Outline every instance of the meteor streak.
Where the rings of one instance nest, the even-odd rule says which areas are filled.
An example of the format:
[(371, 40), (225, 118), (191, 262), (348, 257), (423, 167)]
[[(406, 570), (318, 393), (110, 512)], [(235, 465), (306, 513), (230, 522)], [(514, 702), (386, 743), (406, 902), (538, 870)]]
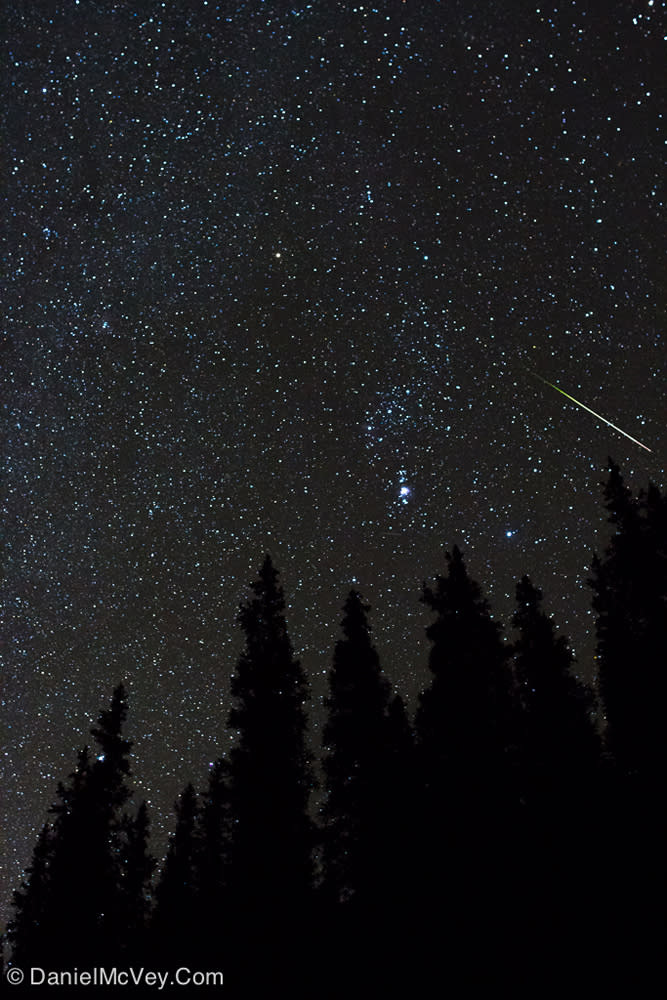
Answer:
[(627, 438), (637, 445), (649, 452), (652, 452), (652, 450), (605, 418), (558, 387), (535, 373), (533, 373), (540, 381), (554, 389), (598, 419), (602, 421), (613, 429)]

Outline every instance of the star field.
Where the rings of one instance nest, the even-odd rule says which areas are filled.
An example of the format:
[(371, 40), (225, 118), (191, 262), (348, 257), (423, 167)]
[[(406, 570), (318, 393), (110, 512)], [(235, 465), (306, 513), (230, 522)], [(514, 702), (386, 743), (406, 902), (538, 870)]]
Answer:
[[(603, 548), (607, 535), (600, 486), (611, 453), (634, 489), (664, 481), (663, 86), (665, 2), (488, 3), (477, 0), (366, 5), (267, 2), (38, 0), (10, 5), (5, 16), (3, 128), (7, 186), (0, 375), (2, 382), (2, 718), (5, 803), (3, 901), (17, 884), (56, 788), (118, 681), (128, 686), (137, 793), (149, 798), (156, 831), (171, 828), (171, 803), (187, 780), (202, 786), (208, 765), (228, 747), (229, 678), (241, 643), (234, 615), (267, 550), (282, 574), (291, 639), (314, 685), (313, 742), (317, 745), (322, 696), (345, 597), (353, 582), (371, 605), (374, 636), (388, 676), (411, 703), (428, 676), (420, 584), (444, 569), (444, 553), (456, 543), (503, 621), (510, 615), (516, 579), (529, 572), (578, 653), (580, 673), (592, 677), (590, 596), (586, 584), (593, 547)], [(649, 446), (650, 456), (531, 375), (557, 384)]]

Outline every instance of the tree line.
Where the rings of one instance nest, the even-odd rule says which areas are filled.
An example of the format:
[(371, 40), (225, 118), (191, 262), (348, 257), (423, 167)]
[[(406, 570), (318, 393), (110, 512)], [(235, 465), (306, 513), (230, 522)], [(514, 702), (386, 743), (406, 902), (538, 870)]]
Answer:
[(611, 460), (603, 496), (613, 533), (604, 552), (594, 557), (590, 582), (596, 623), (597, 688), (605, 723), (602, 735), (594, 723), (594, 694), (573, 675), (573, 653), (545, 610), (540, 589), (525, 575), (516, 586), (515, 639), (508, 641), (457, 547), (446, 556), (446, 572), (424, 588), (421, 599), (433, 616), (428, 628), (430, 684), (420, 695), (413, 720), (385, 677), (372, 638), (368, 607), (358, 592), (349, 591), (330, 673), (321, 759), (322, 793), (318, 810), (312, 808), (317, 779), (307, 743), (308, 682), (290, 642), (278, 574), (268, 555), (238, 617), (246, 641), (231, 683), (233, 748), (211, 768), (205, 789), (188, 784), (175, 803), (175, 824), (160, 871), (150, 853), (148, 806), (133, 806), (126, 694), (121, 684), (91, 731), (96, 746), (81, 749), (75, 769), (58, 790), (15, 901), (7, 935), (9, 966), (60, 969), (105, 966), (222, 969), (232, 996), (268, 986), (312, 995), (434, 983), (538, 988), (588, 975), (597, 987), (625, 973), (635, 984), (654, 967), (660, 948), (664, 886), (665, 689), (667, 638), (667, 500), (654, 485), (634, 496)]

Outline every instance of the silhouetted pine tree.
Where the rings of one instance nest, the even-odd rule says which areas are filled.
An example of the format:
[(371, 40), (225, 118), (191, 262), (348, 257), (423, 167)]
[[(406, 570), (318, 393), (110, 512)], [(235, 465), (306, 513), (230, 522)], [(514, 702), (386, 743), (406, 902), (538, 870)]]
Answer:
[(663, 775), (667, 764), (667, 731), (664, 720), (667, 697), (667, 503), (653, 484), (636, 499), (625, 485), (618, 466), (610, 460), (610, 470), (604, 493), (605, 504), (615, 531), (603, 557), (595, 556), (593, 562), (593, 607), (596, 612), (597, 658), (600, 691), (606, 718), (606, 746), (625, 773), (656, 772)]
[(390, 701), (391, 686), (383, 676), (367, 618), (368, 608), (354, 589), (346, 599), (342, 624), (343, 637), (337, 642), (329, 676), (328, 717), (323, 736), (326, 797), (322, 809), (323, 880), (322, 897), (327, 906), (321, 926), (329, 928), (323, 940), (328, 950), (320, 956), (320, 965), (328, 968), (327, 979), (333, 989), (330, 954), (336, 954), (337, 989), (344, 990), (352, 975), (359, 989), (364, 982), (376, 989), (386, 982), (377, 956), (389, 946), (394, 933), (404, 951), (410, 850), (407, 833), (412, 816), (410, 808), (412, 735), (402, 701), (398, 696)]
[[(378, 897), (382, 910), (375, 919), (377, 948), (368, 950), (369, 986), (399, 991), (402, 984), (407, 991), (420, 990), (420, 980), (415, 970), (421, 965), (425, 988), (432, 977), (434, 970), (424, 968), (423, 940), (419, 932), (419, 920), (414, 919), (416, 913), (421, 913), (424, 902), (423, 887), (420, 883), (422, 872), (420, 863), (423, 841), (417, 821), (419, 798), (417, 793), (414, 736), (402, 698), (397, 694), (389, 701), (386, 742), (389, 757), (383, 772), (384, 783), (383, 840), (385, 847), (385, 880)], [(378, 969), (378, 954), (395, 955), (395, 960)]]
[(176, 829), (170, 840), (165, 864), (156, 894), (157, 905), (153, 923), (154, 948), (167, 964), (185, 953), (192, 959), (209, 962), (211, 967), (226, 968), (229, 957), (228, 939), (234, 914), (230, 908), (228, 891), (232, 818), (230, 812), (229, 763), (220, 758), (210, 770), (207, 790), (198, 798), (190, 784), (176, 803)]
[(124, 891), (124, 885), (128, 824), (126, 811), (132, 792), (128, 782), (131, 775), (129, 758), (132, 742), (124, 738), (123, 731), (128, 709), (123, 685), (119, 685), (114, 691), (109, 709), (101, 711), (98, 724), (90, 730), (98, 745), (98, 751), (90, 773), (89, 788), (92, 840), (90, 846), (91, 872), (96, 871), (100, 910), (99, 924), (102, 940), (101, 953), (106, 957), (116, 957), (127, 945), (129, 899)]
[(252, 598), (241, 607), (239, 620), (245, 634), (245, 645), (231, 684), (235, 704), (229, 715), (229, 724), (239, 737), (230, 757), (230, 797), (233, 816), (230, 875), (230, 891), (237, 932), (245, 928), (245, 947), (249, 947), (255, 969), (257, 952), (277, 959), (285, 949), (293, 951), (297, 925), (304, 920), (312, 886), (313, 827), (307, 808), (313, 781), (306, 746), (306, 716), (304, 707), (308, 692), (305, 676), (293, 654), (284, 616), (285, 604), (277, 573), (268, 555), (252, 588)]
[(193, 784), (188, 784), (175, 803), (176, 825), (169, 841), (165, 861), (156, 890), (156, 907), (152, 922), (152, 929), (156, 950), (168, 967), (175, 961), (180, 964), (184, 960), (193, 960), (198, 945), (200, 924), (199, 920), (198, 875), (199, 848), (198, 831), (199, 809)]
[[(413, 808), (412, 764), (413, 738), (401, 697), (390, 698), (391, 686), (383, 676), (367, 618), (368, 608), (355, 590), (346, 599), (342, 624), (343, 637), (337, 642), (329, 676), (328, 717), (323, 734), (325, 787), (326, 793), (322, 809), (323, 880), (321, 898), (325, 906), (319, 926), (326, 928), (320, 960), (330, 989), (345, 990), (352, 975), (357, 986), (377, 989), (388, 985), (386, 971), (378, 956), (395, 946), (400, 947), (401, 964), (412, 966), (406, 950), (409, 906), (415, 900), (411, 868)], [(392, 986), (398, 973), (397, 961), (391, 963)]]
[(390, 699), (388, 714), (388, 740), (389, 752), (388, 785), (391, 802), (387, 833), (390, 853), (392, 858), (390, 888), (395, 905), (408, 906), (414, 902), (414, 888), (417, 875), (415, 856), (417, 851), (415, 821), (415, 811), (417, 804), (414, 736), (403, 700), (399, 694)]
[(34, 961), (36, 956), (42, 955), (47, 941), (48, 927), (49, 869), (52, 858), (53, 830), (49, 824), (44, 824), (34, 849), (31, 863), (26, 872), (26, 878), (19, 889), (13, 892), (14, 914), (5, 934), (11, 950), (11, 964), (23, 970), (29, 967)]
[(390, 686), (382, 674), (378, 655), (372, 643), (367, 618), (368, 606), (363, 604), (357, 591), (351, 591), (345, 603), (342, 627), (344, 637), (335, 646), (333, 667), (329, 674), (328, 720), (324, 730), (324, 745), (328, 751), (322, 761), (326, 778), (326, 798), (323, 809), (324, 825), (323, 857), (325, 885), (333, 897), (339, 901), (358, 899), (380, 903), (389, 881), (387, 842), (389, 816), (388, 779), (390, 760), (388, 714)]
[(433, 677), (431, 687), (421, 694), (415, 721), (419, 765), (424, 799), (421, 809), (423, 863), (421, 881), (424, 893), (450, 923), (448, 939), (460, 958), (467, 935), (481, 941), (493, 925), (499, 932), (507, 920), (511, 901), (507, 895), (512, 856), (510, 852), (516, 815), (514, 760), (517, 739), (508, 652), (502, 641), (502, 626), (494, 620), (478, 585), (468, 575), (460, 550), (455, 547), (447, 556), (448, 576), (438, 576), (435, 589), (425, 586), (422, 600), (437, 616), (426, 632), (432, 644), (429, 663)]
[(155, 859), (149, 852), (148, 848), (150, 827), (147, 806), (145, 801), (140, 804), (135, 817), (125, 816), (123, 822), (123, 851), (118, 909), (119, 919), (125, 923), (126, 929), (124, 950), (128, 959), (141, 958), (145, 953), (151, 908), (151, 879), (156, 863)]
[(616, 968), (619, 956), (628, 956), (626, 963), (637, 975), (654, 976), (664, 961), (664, 885), (667, 878), (664, 847), (665, 815), (664, 775), (667, 762), (667, 729), (664, 722), (667, 688), (667, 501), (653, 484), (635, 498), (624, 482), (618, 466), (611, 461), (603, 499), (615, 532), (603, 556), (594, 556), (592, 584), (596, 622), (599, 686), (606, 719), (605, 743), (609, 756), (604, 835), (599, 841), (600, 863), (605, 876), (600, 923), (610, 962)]
[(232, 827), (230, 792), (230, 769), (228, 760), (220, 758), (210, 770), (207, 790), (202, 795), (200, 826), (200, 850), (198, 871), (200, 904), (204, 925), (215, 939), (224, 931), (223, 914), (225, 910), (223, 903), (228, 889)]
[(102, 812), (91, 793), (93, 764), (88, 746), (84, 746), (79, 753), (77, 767), (69, 776), (69, 784), (58, 783), (56, 802), (49, 809), (54, 818), (44, 922), (44, 934), (37, 957), (46, 963), (59, 962), (65, 964), (87, 955), (96, 960), (101, 960), (102, 935), (99, 914), (104, 913), (102, 891), (98, 890), (98, 879), (106, 880), (110, 873), (103, 860), (108, 859), (110, 868), (110, 830), (102, 831)]
[(542, 593), (525, 575), (516, 586), (517, 608), (511, 621), (520, 634), (512, 648), (514, 668), (521, 711), (520, 723), (522, 791), (529, 804), (567, 799), (584, 788), (590, 796), (590, 784), (597, 769), (600, 747), (591, 716), (593, 701), (592, 692), (583, 686), (570, 671), (575, 659), (564, 636), (556, 636), (554, 622), (542, 611)]
[(600, 742), (591, 720), (592, 694), (570, 673), (574, 658), (565, 636), (556, 636), (554, 622), (542, 611), (542, 593), (525, 575), (516, 587), (517, 608), (511, 621), (519, 633), (512, 650), (520, 706), (519, 733), (519, 782), (522, 806), (516, 858), (517, 888), (523, 900), (522, 939), (532, 941), (529, 952), (545, 961), (545, 951), (568, 934), (577, 942), (588, 929), (593, 915), (591, 893), (594, 874), (589, 861), (589, 845), (598, 840)]
[[(459, 549), (454, 547), (452, 554), (447, 554), (448, 576), (438, 576), (435, 590), (425, 585), (422, 600), (436, 615), (436, 620), (425, 630), (432, 644), (429, 663), (433, 677), (431, 687), (421, 693), (416, 718), (416, 731), (429, 784), (436, 788), (445, 780), (451, 789), (453, 781), (466, 795), (491, 794), (499, 787), (497, 778), (506, 773), (506, 763), (516, 735), (508, 663), (509, 650), (502, 642), (502, 625), (494, 620), (487, 601), (483, 598), (479, 587), (468, 575)], [(476, 774), (474, 785), (470, 781)]]
[[(41, 837), (28, 884), (16, 900), (17, 906), (10, 928), (10, 934), (17, 954), (25, 954), (30, 949), (32, 961), (54, 968), (85, 962), (89, 965), (117, 957), (128, 945), (128, 910), (120, 902), (126, 899), (123, 882), (127, 817), (123, 809), (131, 794), (127, 783), (130, 773), (128, 757), (132, 744), (121, 735), (127, 711), (123, 685), (114, 690), (110, 709), (101, 711), (98, 725), (91, 730), (98, 744), (99, 752), (93, 760), (85, 746), (79, 754), (78, 765), (66, 786), (59, 782), (57, 800), (50, 810), (55, 819)], [(40, 918), (29, 934), (26, 930), (29, 912), (39, 912)]]

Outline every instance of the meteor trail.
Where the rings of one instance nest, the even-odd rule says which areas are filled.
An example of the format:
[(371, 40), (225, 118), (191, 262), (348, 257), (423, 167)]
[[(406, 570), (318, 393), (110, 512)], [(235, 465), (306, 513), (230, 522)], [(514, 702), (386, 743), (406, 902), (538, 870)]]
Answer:
[(619, 433), (623, 435), (637, 445), (649, 452), (652, 452), (652, 450), (611, 422), (555, 385), (533, 372), (536, 378), (557, 391), (576, 404), (606, 424)]

